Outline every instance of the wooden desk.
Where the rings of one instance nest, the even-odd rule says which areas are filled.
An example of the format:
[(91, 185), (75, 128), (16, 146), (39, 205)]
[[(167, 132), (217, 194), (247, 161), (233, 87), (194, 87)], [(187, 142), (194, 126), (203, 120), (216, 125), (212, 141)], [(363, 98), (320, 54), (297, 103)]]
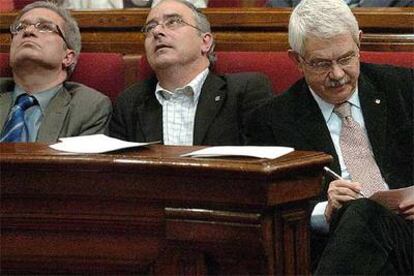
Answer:
[(331, 161), (331, 157), (323, 153), (311, 152), (294, 152), (275, 160), (244, 158), (225, 158), (203, 159), (178, 157), (183, 153), (192, 151), (196, 147), (172, 147), (157, 145), (118, 153), (94, 155), (75, 155), (56, 152), (41, 144), (0, 144), (1, 238), (1, 272), (30, 273), (102, 273), (195, 274), (200, 275), (208, 273), (233, 274), (309, 274), (309, 261), (308, 200), (318, 195), (323, 167)]

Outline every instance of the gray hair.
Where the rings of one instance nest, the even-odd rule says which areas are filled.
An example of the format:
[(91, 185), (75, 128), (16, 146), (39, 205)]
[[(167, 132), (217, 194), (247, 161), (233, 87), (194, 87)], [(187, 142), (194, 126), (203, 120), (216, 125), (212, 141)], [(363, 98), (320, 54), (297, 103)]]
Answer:
[[(75, 19), (71, 15), (69, 11), (53, 2), (47, 1), (36, 1), (36, 2), (26, 5), (21, 11), (15, 20), (15, 23), (19, 21), (22, 16), (29, 11), (38, 8), (42, 8), (51, 10), (58, 14), (63, 19), (65, 23), (62, 30), (64, 34), (66, 42), (66, 47), (72, 50), (74, 50), (76, 57), (80, 56), (79, 55), (81, 50), (81, 36), (79, 28), (77, 23)], [(67, 68), (68, 76), (75, 70), (76, 64), (77, 58), (76, 58), (74, 64), (72, 64)]]
[[(201, 30), (200, 34), (205, 33), (212, 33), (211, 30), (211, 26), (209, 21), (206, 15), (204, 14), (190, 2), (185, 0), (171, 0), (176, 2), (181, 3), (189, 8), (192, 12), (196, 23), (196, 27), (200, 29)], [(214, 64), (217, 58), (215, 52), (214, 53), (215, 43), (214, 37), (212, 34), (212, 44), (207, 54), (207, 56), (210, 62), (210, 66)], [(162, 0), (164, 1), (160, 1), (157, 5), (165, 1), (172, 1), (170, 0)]]
[(289, 43), (291, 48), (296, 52), (302, 55), (304, 55), (305, 42), (307, 37), (316, 37), (326, 39), (331, 38), (340, 34), (350, 33), (355, 42), (359, 47), (359, 28), (357, 20), (348, 6), (343, 0), (302, 0), (299, 4), (293, 11), (290, 17), (289, 26)]

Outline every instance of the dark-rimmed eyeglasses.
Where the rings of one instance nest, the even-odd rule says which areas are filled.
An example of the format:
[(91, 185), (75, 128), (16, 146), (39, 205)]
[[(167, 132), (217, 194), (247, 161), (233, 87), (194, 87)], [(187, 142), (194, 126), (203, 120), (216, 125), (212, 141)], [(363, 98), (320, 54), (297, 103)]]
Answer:
[(13, 36), (16, 35), (21, 32), (26, 30), (28, 27), (33, 26), (38, 32), (43, 33), (55, 33), (59, 35), (64, 41), (67, 46), (67, 42), (65, 37), (61, 29), (58, 25), (51, 22), (42, 22), (32, 23), (26, 22), (22, 21), (24, 22), (17, 22), (16, 24), (12, 24), (10, 27), (10, 32)]
[(165, 20), (162, 22), (151, 22), (143, 26), (144, 27), (140, 30), (147, 36), (154, 31), (155, 28), (160, 25), (161, 26), (165, 28), (170, 30), (174, 30), (182, 26), (189, 26), (196, 29), (201, 32), (203, 32), (201, 29), (193, 25), (188, 23), (178, 16), (173, 16), (175, 17), (170, 17)]
[(341, 69), (354, 65), (356, 60), (359, 58), (359, 53), (360, 52), (356, 51), (348, 55), (335, 60), (315, 59), (317, 60), (308, 61), (303, 57), (300, 55), (298, 55), (301, 60), (314, 71), (322, 72), (326, 72), (330, 71), (333, 67), (334, 64), (338, 65)]

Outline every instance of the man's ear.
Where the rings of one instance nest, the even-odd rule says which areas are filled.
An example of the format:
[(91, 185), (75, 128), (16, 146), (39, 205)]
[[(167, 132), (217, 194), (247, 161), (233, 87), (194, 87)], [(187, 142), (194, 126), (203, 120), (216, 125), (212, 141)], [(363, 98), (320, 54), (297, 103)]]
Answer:
[(213, 35), (210, 33), (203, 33), (202, 36), (202, 42), (201, 51), (203, 55), (208, 53), (211, 49), (213, 46)]
[(358, 43), (358, 47), (361, 48), (362, 36), (363, 33), (361, 29), (359, 32), (358, 39), (359, 39)]
[(291, 49), (289, 49), (288, 52), (288, 56), (294, 63), (297, 67), (300, 72), (303, 73), (302, 63), (300, 61), (298, 53), (297, 53)]
[(63, 68), (65, 69), (74, 64), (77, 62), (77, 58), (74, 51), (70, 49), (67, 49), (66, 52), (66, 54), (62, 62)]

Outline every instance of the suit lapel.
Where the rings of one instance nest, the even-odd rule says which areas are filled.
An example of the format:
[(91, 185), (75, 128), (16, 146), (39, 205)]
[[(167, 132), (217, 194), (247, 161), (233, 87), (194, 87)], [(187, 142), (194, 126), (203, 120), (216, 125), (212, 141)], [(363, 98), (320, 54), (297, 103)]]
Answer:
[(226, 96), (225, 83), (222, 79), (210, 72), (202, 88), (198, 103), (195, 117), (194, 128), (194, 138), (193, 145), (202, 144), (203, 140), (204, 140), (208, 130), (219, 111), (226, 100)]
[(0, 134), (7, 120), (8, 116), (9, 113), (13, 103), (12, 102), (12, 93), (10, 92), (6, 92), (8, 93), (1, 93), (0, 96)]
[(58, 92), (55, 97), (51, 100), (47, 107), (41, 124), (39, 130), (37, 141), (48, 142), (53, 142), (58, 140), (60, 134), (64, 124), (65, 119), (70, 108), (69, 102), (70, 104), (71, 96), (63, 86)]
[(377, 163), (381, 162), (381, 157), (383, 154), (385, 139), (387, 106), (385, 100), (386, 100), (384, 91), (380, 91), (375, 88), (363, 74), (361, 74), (358, 85), (360, 102), (362, 111), (364, 118), (365, 126), (367, 130), (369, 140), (372, 147), (375, 158)]
[(302, 90), (299, 93), (297, 103), (295, 118), (297, 132), (299, 131), (307, 144), (311, 145), (311, 150), (321, 151), (329, 154), (334, 157), (334, 162), (331, 167), (338, 172), (340, 171), (340, 167), (338, 157), (336, 152), (327, 126), (324, 118), (317, 103), (314, 99), (309, 89), (305, 83)]
[[(155, 96), (155, 80), (153, 80), (144, 83), (144, 92), (147, 96), (143, 101), (137, 104), (136, 111), (138, 120), (137, 131), (140, 129), (144, 135), (143, 139), (146, 141), (154, 141), (163, 140), (162, 133), (162, 108)], [(141, 135), (137, 133), (137, 138), (139, 139)]]
[(7, 122), (8, 115), (13, 105), (12, 98), (14, 88), (15, 84), (12, 78), (0, 78), (0, 135), (5, 123)]

